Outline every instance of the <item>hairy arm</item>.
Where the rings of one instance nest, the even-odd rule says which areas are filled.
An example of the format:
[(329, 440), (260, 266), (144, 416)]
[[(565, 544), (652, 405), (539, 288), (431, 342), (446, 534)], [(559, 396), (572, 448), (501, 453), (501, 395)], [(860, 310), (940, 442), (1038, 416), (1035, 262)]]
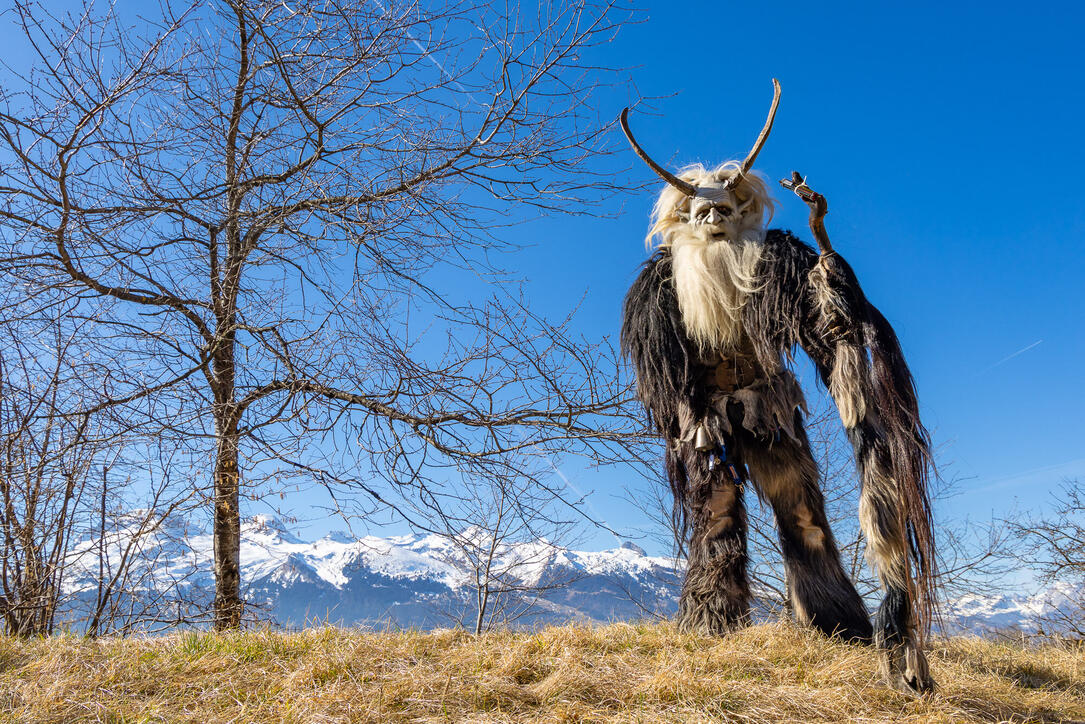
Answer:
[(678, 304), (673, 288), (670, 256), (658, 251), (644, 266), (628, 292), (624, 302), (621, 335), (622, 354), (632, 362), (637, 377), (637, 392), (659, 434), (669, 441), (679, 438), (685, 426), (699, 409), (703, 413), (703, 394), (695, 384), (696, 352), (684, 329)]

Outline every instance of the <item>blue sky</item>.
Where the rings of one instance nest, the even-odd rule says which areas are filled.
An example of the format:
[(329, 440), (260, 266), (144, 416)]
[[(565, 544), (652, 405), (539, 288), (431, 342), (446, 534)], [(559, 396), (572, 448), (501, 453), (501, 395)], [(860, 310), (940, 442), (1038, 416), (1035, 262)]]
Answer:
[[(774, 182), (798, 168), (830, 202), (827, 224), (835, 246), (853, 265), (868, 295), (895, 325), (916, 378), (925, 421), (932, 431), (943, 477), (959, 480), (958, 496), (941, 504), (940, 515), (980, 517), (1039, 506), (1062, 479), (1085, 476), (1085, 426), (1081, 422), (1085, 385), (1080, 369), (1085, 350), (1081, 278), (1085, 265), (1085, 150), (1080, 134), (1085, 107), (1080, 36), (1085, 13), (1077, 4), (919, 3), (679, 3), (651, 0), (615, 41), (594, 51), (591, 60), (624, 71), (645, 102), (631, 118), (639, 140), (658, 160), (675, 167), (696, 161), (712, 164), (744, 155), (760, 128), (771, 97), (771, 77), (779, 78), (784, 92), (775, 128), (756, 166)], [(661, 184), (628, 152), (628, 192), (597, 209), (604, 218), (560, 216), (526, 222), (508, 232), (526, 248), (506, 264), (527, 280), (532, 305), (559, 316), (579, 301), (578, 325), (588, 338), (617, 335), (621, 299), (646, 255), (643, 242), (649, 208)], [(622, 471), (589, 471), (570, 461), (562, 466), (577, 489), (590, 490), (593, 513), (621, 531), (643, 524), (643, 518), (625, 499), (630, 481)], [(781, 192), (774, 224), (808, 236), (805, 205)], [(636, 99), (626, 86), (599, 89), (600, 112), (611, 119)], [(590, 541), (595, 548), (613, 544), (602, 531)], [(314, 532), (330, 527), (312, 513)]]
[[(744, 155), (759, 130), (771, 97), (771, 77), (778, 77), (784, 90), (775, 128), (756, 166), (774, 182), (798, 168), (830, 202), (827, 224), (836, 249), (852, 263), (868, 295), (895, 325), (917, 381), (925, 420), (934, 435), (942, 477), (957, 480), (957, 496), (940, 504), (941, 515), (982, 518), (1043, 504), (1047, 492), (1068, 476), (1085, 478), (1085, 381), (1080, 370), (1085, 348), (1081, 279), (1085, 263), (1085, 146), (1080, 135), (1085, 104), (1080, 37), (1084, 10), (1072, 4), (703, 3), (696, 5), (650, 1), (641, 24), (629, 27), (598, 55), (609, 65), (628, 68), (637, 89), (652, 105), (631, 117), (638, 139), (656, 159), (673, 167), (696, 161), (712, 164)], [(659, 183), (609, 205), (613, 220), (552, 219), (518, 230), (534, 245), (519, 262), (540, 304), (552, 305), (587, 292), (579, 319), (589, 333), (616, 335), (620, 301), (645, 253), (642, 242), (649, 210)], [(595, 506), (613, 526), (631, 523), (635, 516), (620, 500), (618, 476), (576, 473), (578, 485), (595, 490)], [(781, 193), (774, 225), (792, 229), (809, 239), (805, 205)], [(629, 186), (652, 180), (652, 173), (633, 159)], [(614, 116), (631, 99), (613, 93)]]

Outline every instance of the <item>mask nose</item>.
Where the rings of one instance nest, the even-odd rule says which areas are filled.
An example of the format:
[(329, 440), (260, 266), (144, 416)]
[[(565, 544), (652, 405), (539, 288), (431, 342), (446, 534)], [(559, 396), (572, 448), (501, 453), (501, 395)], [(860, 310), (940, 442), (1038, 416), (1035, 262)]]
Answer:
[(723, 220), (723, 216), (713, 207), (709, 212), (706, 218), (706, 223), (712, 225), (720, 224)]

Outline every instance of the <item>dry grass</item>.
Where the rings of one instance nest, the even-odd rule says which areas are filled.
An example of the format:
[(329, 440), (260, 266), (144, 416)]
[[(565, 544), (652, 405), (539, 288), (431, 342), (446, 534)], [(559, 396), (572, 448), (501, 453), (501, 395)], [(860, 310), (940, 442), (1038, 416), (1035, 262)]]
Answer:
[(909, 700), (879, 685), (870, 649), (836, 643), (785, 624), (754, 627), (721, 640), (677, 634), (671, 625), (612, 625), (601, 628), (557, 627), (534, 633), (497, 633), (475, 638), (460, 632), (366, 633), (328, 628), (295, 633), (259, 632), (230, 635), (190, 633), (158, 638), (92, 641), (71, 637), (29, 641), (0, 639), (0, 718), (20, 722), (318, 722), (455, 721), (459, 722), (566, 721), (658, 722), (677, 721), (1085, 721), (1085, 650), (1081, 647), (1028, 647), (960, 638), (936, 643), (931, 665), (941, 689), (929, 700)]

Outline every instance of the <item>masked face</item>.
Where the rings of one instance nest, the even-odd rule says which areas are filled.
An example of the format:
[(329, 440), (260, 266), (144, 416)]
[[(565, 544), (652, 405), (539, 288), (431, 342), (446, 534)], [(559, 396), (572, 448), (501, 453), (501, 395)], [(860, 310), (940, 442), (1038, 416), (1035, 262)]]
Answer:
[(754, 199), (750, 197), (742, 199), (734, 191), (726, 189), (723, 182), (712, 182), (697, 187), (697, 195), (690, 200), (688, 224), (696, 230), (698, 235), (709, 241), (729, 240), (733, 242), (739, 240), (743, 231), (758, 227), (760, 219), (756, 218), (758, 210)]
[(741, 182), (732, 190), (724, 185), (737, 169), (729, 165), (712, 172), (689, 173), (688, 177), (695, 188), (695, 195), (685, 197), (676, 189), (667, 189), (661, 197), (655, 212), (657, 220), (653, 233), (659, 234), (671, 254), (674, 287), (686, 331), (707, 355), (734, 348), (742, 338), (742, 311), (748, 292), (757, 287), (756, 272), (763, 248), (764, 196), (764, 185), (756, 178)]

